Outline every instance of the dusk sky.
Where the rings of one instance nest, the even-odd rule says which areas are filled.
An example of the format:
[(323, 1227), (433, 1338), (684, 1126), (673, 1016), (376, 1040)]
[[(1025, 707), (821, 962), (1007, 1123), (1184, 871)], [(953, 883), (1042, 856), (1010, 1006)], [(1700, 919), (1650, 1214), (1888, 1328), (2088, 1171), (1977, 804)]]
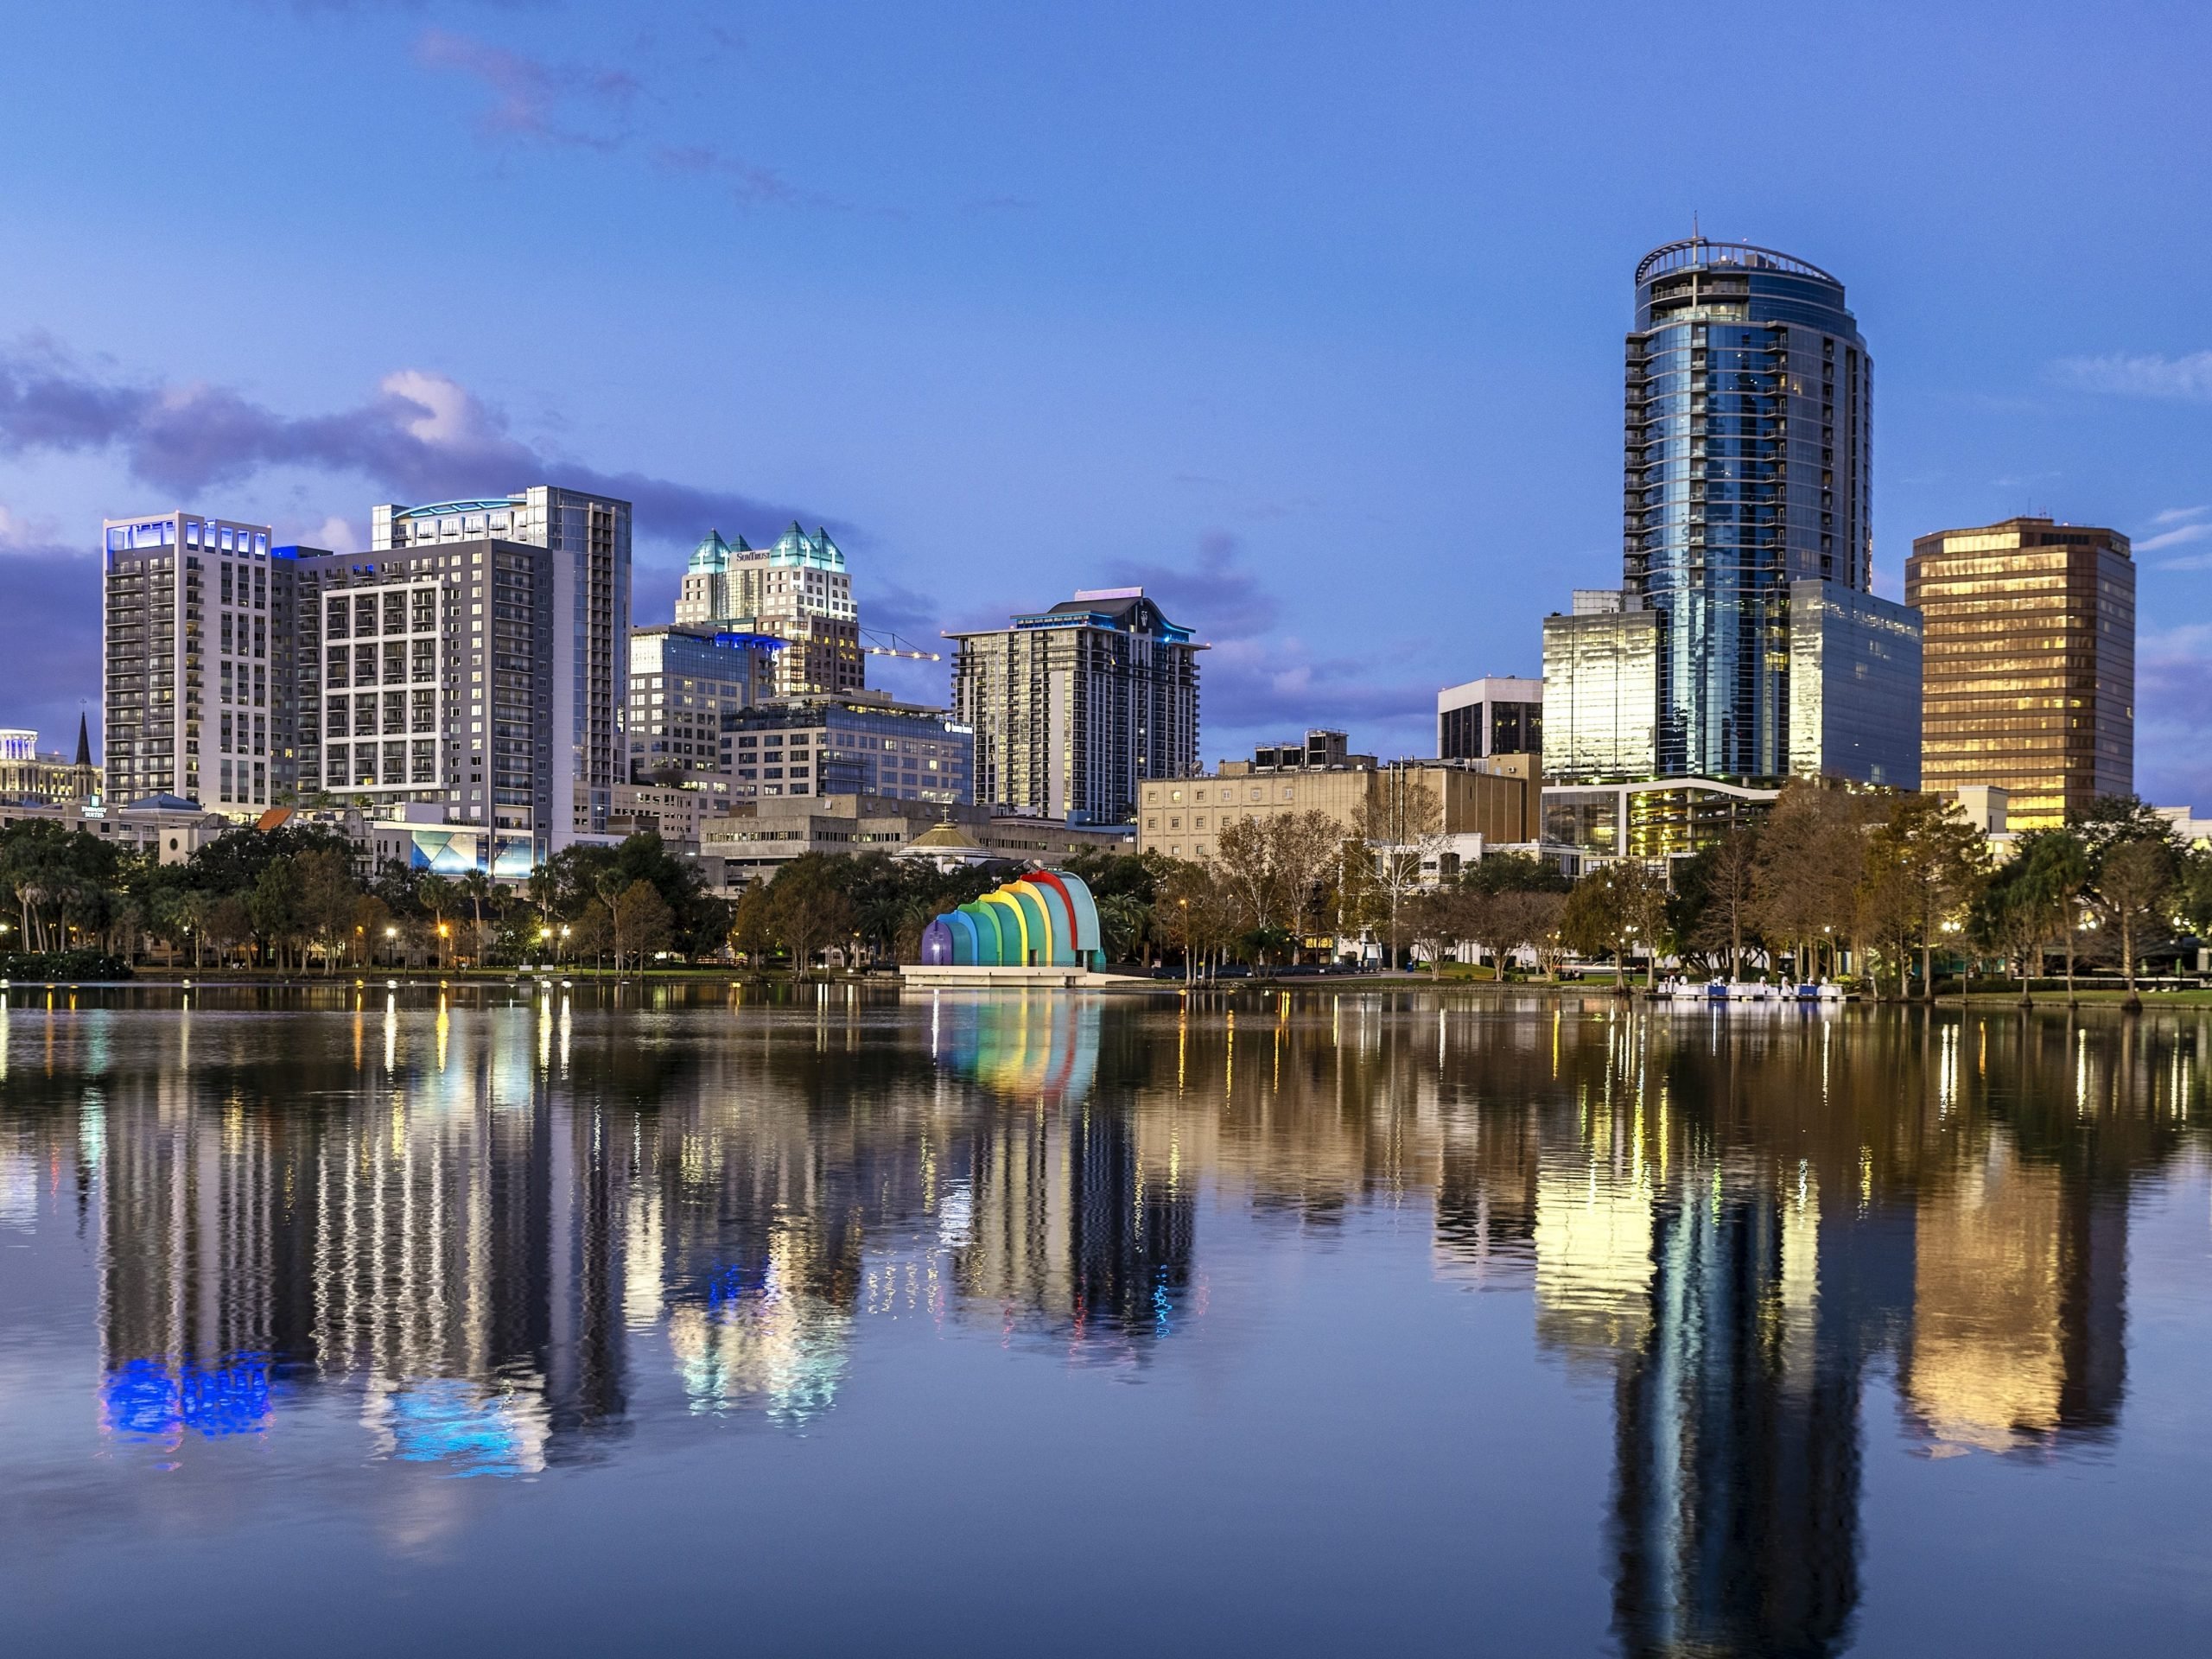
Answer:
[[(371, 505), (574, 483), (638, 502), (637, 619), (666, 620), (683, 556), (709, 525), (761, 541), (795, 516), (830, 525), (848, 554), (864, 623), (923, 641), (1103, 585), (1142, 582), (1202, 639), (1206, 758), (1324, 724), (1382, 753), (1432, 751), (1434, 690), (1481, 673), (1536, 673), (1541, 614), (1620, 576), (1622, 346), (1637, 257), (1691, 229), (1788, 250), (1840, 276), (1873, 354), (1877, 588), (1896, 597), (1913, 535), (2029, 510), (2125, 530), (2139, 563), (2139, 790), (2212, 810), (2212, 215), (2205, 213), (2212, 10), (2187, 4), (1221, 6), (597, 5), (316, 0), (133, 4), (16, 6), (0, 66), (0, 717), (65, 747), (99, 696), (99, 519), (178, 505), (274, 524), (282, 540), (361, 545)], [(870, 666), (875, 683), (941, 702), (944, 666)]]

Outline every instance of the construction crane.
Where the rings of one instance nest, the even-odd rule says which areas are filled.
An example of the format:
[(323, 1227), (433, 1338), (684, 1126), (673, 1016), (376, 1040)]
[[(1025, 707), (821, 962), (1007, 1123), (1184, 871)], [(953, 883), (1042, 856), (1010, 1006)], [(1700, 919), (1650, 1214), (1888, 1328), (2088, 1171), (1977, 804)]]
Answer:
[(865, 654), (874, 656), (936, 662), (943, 660), (940, 653), (918, 648), (893, 632), (862, 629), (861, 634)]

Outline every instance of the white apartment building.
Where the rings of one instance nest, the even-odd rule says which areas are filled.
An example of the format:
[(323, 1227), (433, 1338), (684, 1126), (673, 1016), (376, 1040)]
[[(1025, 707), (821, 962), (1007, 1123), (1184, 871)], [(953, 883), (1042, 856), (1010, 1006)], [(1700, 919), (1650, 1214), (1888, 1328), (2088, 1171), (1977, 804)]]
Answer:
[[(557, 850), (577, 836), (606, 835), (614, 787), (629, 778), (623, 722), (632, 603), (632, 505), (618, 499), (541, 484), (505, 497), (448, 501), (412, 507), (385, 504), (372, 509), (371, 557), (495, 543), (542, 549), (550, 556), (531, 573), (531, 622), (548, 657), (528, 671), (543, 679), (550, 702), (536, 739), (554, 749), (550, 849)], [(515, 604), (512, 596), (473, 593), (468, 604)], [(522, 674), (522, 668), (472, 665), (467, 671)], [(471, 708), (469, 724), (493, 721), (488, 702), (482, 716)], [(524, 689), (517, 682), (504, 688), (515, 694)]]
[(105, 799), (120, 806), (156, 795), (171, 795), (234, 817), (254, 817), (290, 792), (294, 783), (292, 670), (292, 563), (272, 556), (269, 527), (179, 511), (103, 522), (103, 694)]

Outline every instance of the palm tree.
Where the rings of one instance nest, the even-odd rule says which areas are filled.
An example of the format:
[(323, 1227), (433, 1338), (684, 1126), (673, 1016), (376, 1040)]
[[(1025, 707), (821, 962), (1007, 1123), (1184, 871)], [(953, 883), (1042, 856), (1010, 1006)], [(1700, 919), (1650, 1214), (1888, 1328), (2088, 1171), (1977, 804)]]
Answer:
[(459, 891), (471, 904), (476, 958), (480, 966), (483, 950), (485, 907), (495, 899), (497, 891), (487, 872), (480, 868), (472, 868), (461, 878), (458, 884)]
[(1149, 931), (1152, 920), (1152, 907), (1133, 893), (1124, 892), (1108, 896), (1097, 902), (1100, 926), (1113, 961), (1135, 960)]
[(424, 877), (417, 887), (417, 899), (431, 914), (436, 938), (440, 940), (441, 968), (450, 966), (447, 918), (459, 908), (460, 893), (454, 883), (447, 878), (434, 874)]

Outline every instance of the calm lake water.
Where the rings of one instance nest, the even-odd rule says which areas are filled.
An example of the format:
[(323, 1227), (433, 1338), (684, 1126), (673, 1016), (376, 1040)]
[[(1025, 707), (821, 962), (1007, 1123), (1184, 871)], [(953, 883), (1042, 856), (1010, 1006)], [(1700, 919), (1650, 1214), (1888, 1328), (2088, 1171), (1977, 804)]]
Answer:
[(11, 993), (0, 1028), (0, 1628), (17, 1654), (721, 1653), (2202, 1654), (2212, 1643), (2212, 1190), (2206, 1159), (2208, 1022), (2191, 1013), (1627, 1011), (1605, 1001), (1310, 992), (1288, 1000), (757, 993), (334, 988)]

